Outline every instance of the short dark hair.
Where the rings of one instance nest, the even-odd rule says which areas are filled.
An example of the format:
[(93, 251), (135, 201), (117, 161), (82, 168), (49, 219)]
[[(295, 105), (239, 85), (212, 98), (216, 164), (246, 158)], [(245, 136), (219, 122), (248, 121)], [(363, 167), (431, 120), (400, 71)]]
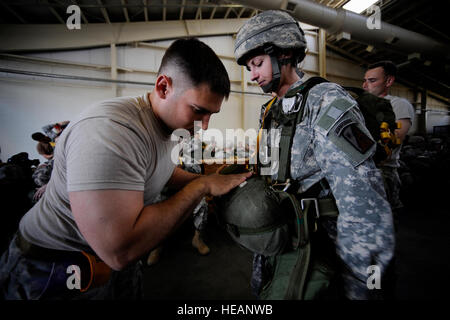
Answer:
[(158, 75), (163, 73), (164, 68), (174, 65), (182, 70), (188, 77), (192, 81), (192, 85), (197, 86), (205, 84), (209, 85), (211, 91), (221, 95), (227, 99), (230, 92), (230, 82), (227, 71), (219, 58), (211, 48), (204, 43), (195, 38), (187, 38), (174, 41), (164, 54), (158, 73)]
[(382, 67), (384, 71), (386, 76), (392, 76), (396, 77), (397, 73), (397, 68), (395, 64), (391, 61), (386, 60), (384, 61), (380, 61), (375, 63), (368, 66), (368, 70), (373, 69), (378, 67)]
[(38, 143), (36, 148), (39, 154), (44, 155), (52, 155), (54, 150), (50, 143), (42, 142), (38, 142)]
[(40, 132), (36, 132), (31, 135), (32, 139), (39, 142), (44, 142), (46, 143), (51, 142), (51, 139), (47, 136)]

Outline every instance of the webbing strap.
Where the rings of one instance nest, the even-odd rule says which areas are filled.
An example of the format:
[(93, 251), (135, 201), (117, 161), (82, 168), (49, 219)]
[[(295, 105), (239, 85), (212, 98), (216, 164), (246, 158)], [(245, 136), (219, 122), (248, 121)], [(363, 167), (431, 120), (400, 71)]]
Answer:
[(310, 244), (303, 248), (286, 252), (280, 255), (269, 257), (269, 261), (272, 266), (275, 266), (273, 273), (272, 280), (263, 289), (260, 295), (261, 299), (280, 300), (291, 300), (295, 299), (299, 300), (304, 298), (305, 282), (309, 269), (311, 250)]
[[(298, 240), (294, 247), (301, 246), (308, 242), (309, 242), (309, 230), (305, 228), (308, 224), (307, 217), (308, 219), (307, 213), (311, 210), (315, 210), (315, 217), (337, 217), (339, 214), (334, 198), (326, 198), (318, 199), (314, 198), (302, 199), (305, 205), (303, 209), (295, 195), (284, 191), (280, 191), (276, 190), (282, 202), (285, 198), (289, 199), (294, 209), (297, 221), (296, 226), (296, 233), (300, 235)], [(317, 202), (317, 208), (314, 206)]]
[[(279, 193), (281, 199), (289, 199), (293, 205), (296, 217), (295, 223), (297, 236), (293, 245), (293, 250), (287, 253), (277, 256), (276, 268), (274, 277), (279, 277), (283, 280), (279, 283), (287, 288), (283, 297), (275, 297), (287, 300), (296, 299), (303, 299), (306, 279), (309, 270), (311, 251), (311, 245), (309, 239), (308, 214), (310, 207), (310, 203), (308, 202), (303, 211), (295, 195), (281, 191)], [(269, 289), (276, 291), (276, 287)], [(294, 268), (289, 267), (293, 264)], [(282, 274), (286, 272), (289, 274)]]
[(316, 216), (317, 218), (322, 217), (337, 217), (339, 213), (334, 199), (332, 198), (325, 198), (321, 199), (311, 198), (307, 198), (300, 201), (303, 203), (314, 203), (314, 210), (316, 210)]
[(294, 249), (305, 246), (309, 243), (308, 215), (308, 211), (310, 207), (309, 202), (303, 210), (298, 200), (296, 199), (295, 195), (282, 191), (276, 191), (279, 195), (281, 200), (288, 199), (294, 208), (295, 218), (294, 229), (295, 227), (295, 235), (293, 238), (293, 242), (292, 244)]
[(257, 138), (256, 153), (257, 164), (256, 165), (256, 170), (254, 171), (258, 172), (259, 152), (260, 142), (262, 135), (262, 134), (264, 127), (264, 123), (267, 116), (274, 102), (276, 101), (277, 97), (274, 97), (268, 104), (265, 110), (262, 118), (260, 130), (259, 130)]
[(281, 220), (276, 223), (268, 226), (256, 228), (253, 228), (239, 227), (233, 224), (226, 224), (227, 229), (237, 237), (241, 235), (253, 235), (262, 233), (271, 232), (279, 228), (285, 224), (285, 221)]
[[(279, 150), (279, 166), (277, 178), (277, 182), (282, 183), (286, 181), (290, 178), (290, 166), (291, 148), (293, 137), (295, 133), (296, 125), (301, 122), (309, 91), (314, 86), (323, 82), (327, 82), (327, 80), (323, 78), (319, 77), (312, 77), (305, 82), (299, 89), (295, 94), (303, 93), (303, 98), (298, 112), (295, 120), (288, 124), (284, 126), (281, 134)], [(292, 93), (289, 92), (285, 95), (289, 95)]]
[(309, 242), (304, 247), (298, 250), (297, 260), (295, 266), (288, 283), (289, 283), (284, 299), (287, 300), (297, 299), (298, 300), (303, 300), (304, 296), (305, 283), (309, 268), (311, 255), (311, 246)]
[(308, 216), (313, 213), (309, 210), (316, 210), (315, 205), (316, 202), (321, 216), (334, 216), (339, 214), (332, 198), (316, 199), (312, 199), (304, 202), (303, 210), (299, 201), (294, 194), (291, 194), (284, 191), (276, 191), (281, 201), (290, 201), (294, 207), (295, 215), (295, 229), (296, 237), (294, 237), (293, 250), (289, 250), (281, 254), (269, 258), (270, 263), (275, 267), (273, 273), (272, 279), (277, 281), (271, 281), (263, 290), (261, 294), (262, 299), (277, 299), (291, 300), (296, 299), (301, 300), (305, 299), (305, 294), (307, 287), (306, 281), (311, 268), (311, 243), (309, 237), (310, 230), (308, 226)]
[(326, 198), (322, 199), (318, 199), (319, 213), (321, 218), (322, 217), (337, 217), (339, 214), (339, 212), (334, 199), (332, 198)]
[(279, 149), (280, 147), (279, 162), (279, 166), (277, 178), (277, 182), (285, 182), (290, 176), (290, 169), (289, 171), (290, 163), (290, 152), (289, 152), (291, 144), (291, 137), (293, 137), (294, 132), (295, 128), (295, 124), (291, 124), (291, 126), (284, 126), (281, 133), (280, 142)]

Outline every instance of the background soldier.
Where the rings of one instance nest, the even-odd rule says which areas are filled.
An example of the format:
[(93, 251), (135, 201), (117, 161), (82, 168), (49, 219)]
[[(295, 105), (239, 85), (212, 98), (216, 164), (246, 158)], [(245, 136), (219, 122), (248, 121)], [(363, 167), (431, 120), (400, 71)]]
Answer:
[[(390, 100), (396, 118), (396, 122), (400, 123), (400, 128), (395, 130), (396, 137), (399, 138), (402, 144), (414, 120), (414, 108), (406, 99), (390, 95), (389, 92), (392, 85), (394, 84), (397, 71), (397, 67), (390, 61), (381, 61), (369, 66), (365, 74), (363, 85), (363, 89), (375, 95)], [(387, 196), (394, 213), (403, 207), (400, 197), (400, 193), (401, 181), (398, 173), (401, 145), (401, 144), (393, 150), (390, 158), (385, 161), (380, 165), (383, 175)]]
[[(196, 207), (193, 212), (193, 219), (195, 230), (194, 236), (192, 240), (192, 244), (198, 251), (201, 255), (205, 255), (210, 252), (210, 248), (204, 243), (203, 238), (204, 231), (207, 224), (208, 214), (208, 205), (205, 196)], [(204, 174), (204, 171), (202, 167), (202, 159), (196, 159), (195, 155), (197, 154), (201, 156), (203, 155), (203, 146), (197, 132), (189, 141), (184, 141), (187, 145), (186, 150), (182, 149), (181, 159), (182, 163), (181, 168), (189, 172), (197, 174)]]
[[(202, 235), (207, 224), (208, 214), (208, 204), (204, 196), (192, 213), (195, 231), (192, 240), (192, 246), (196, 248), (201, 255), (206, 255), (210, 252), (210, 248), (204, 243)], [(180, 149), (180, 167), (184, 170), (196, 174), (203, 174), (202, 169), (201, 161), (196, 161), (194, 157), (195, 149), (198, 148), (202, 148), (197, 136), (197, 135), (187, 141), (187, 139), (182, 141), (185, 146)], [(152, 250), (147, 258), (147, 265), (154, 265), (159, 261), (162, 250), (162, 246), (159, 246)], [(157, 202), (163, 201), (170, 197), (170, 191), (166, 187), (157, 200)], [(186, 153), (182, 152), (186, 150)]]

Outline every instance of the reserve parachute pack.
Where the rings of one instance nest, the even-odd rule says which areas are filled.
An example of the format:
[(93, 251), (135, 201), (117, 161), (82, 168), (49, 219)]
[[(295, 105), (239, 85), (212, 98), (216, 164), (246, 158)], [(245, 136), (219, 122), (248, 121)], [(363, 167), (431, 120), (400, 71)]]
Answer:
[[(308, 198), (298, 199), (296, 195), (277, 188), (268, 183), (264, 176), (255, 175), (227, 194), (218, 198), (219, 217), (219, 224), (223, 226), (234, 241), (242, 247), (254, 253), (260, 254), (268, 258), (273, 271), (272, 279), (263, 289), (259, 296), (263, 299), (274, 300), (309, 300), (325, 298), (331, 294), (329, 288), (331, 281), (335, 276), (335, 260), (334, 245), (327, 239), (317, 220), (322, 217), (337, 217), (338, 212), (333, 199), (328, 198), (322, 199)], [(231, 165), (220, 174), (239, 173), (247, 170), (244, 165)]]
[[(301, 94), (303, 98), (295, 113), (283, 114), (275, 108), (268, 112), (264, 127), (274, 119), (283, 123), (280, 144), (279, 166), (276, 184), (266, 176), (254, 175), (245, 182), (217, 200), (219, 209), (219, 220), (233, 240), (242, 247), (252, 252), (267, 257), (271, 272), (271, 280), (265, 284), (260, 293), (261, 299), (295, 299), (301, 300), (324, 299), (337, 296), (335, 283), (338, 265), (334, 244), (330, 240), (319, 220), (328, 218), (335, 219), (339, 214), (333, 197), (318, 198), (318, 190), (327, 182), (322, 180), (304, 194), (296, 194), (290, 180), (290, 151), (296, 126), (301, 120), (309, 90), (316, 85), (328, 81), (319, 77), (312, 77), (292, 92), (287, 92), (286, 97)], [(346, 87), (345, 89), (354, 97), (365, 120), (366, 127), (373, 139), (368, 142), (378, 144), (373, 158), (379, 164), (390, 155), (390, 149), (397, 144), (390, 129), (395, 127), (395, 116), (389, 101), (375, 96), (357, 88)], [(247, 165), (231, 165), (223, 170), (220, 174), (239, 173), (250, 169)]]

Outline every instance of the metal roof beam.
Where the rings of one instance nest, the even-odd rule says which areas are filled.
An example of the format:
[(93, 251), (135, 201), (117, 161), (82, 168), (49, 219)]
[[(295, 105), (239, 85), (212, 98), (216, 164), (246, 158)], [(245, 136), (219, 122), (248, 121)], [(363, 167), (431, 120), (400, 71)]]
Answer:
[(239, 12), (237, 16), (237, 18), (241, 18), (242, 15), (246, 9), (244, 6)]
[(196, 21), (198, 19), (202, 19), (202, 13), (201, 9), (203, 2), (203, 0), (200, 0), (199, 3), (196, 13), (195, 17)]
[[(87, 24), (89, 23), (85, 15), (82, 10), (80, 10), (81, 14), (81, 17), (84, 23)], [(77, 5), (78, 6), (80, 5), (76, 2), (78, 1), (72, 0), (73, 4)]]
[(202, 20), (186, 20), (182, 21), (176, 20), (121, 23), (91, 23), (76, 31), (68, 30), (65, 25), (57, 24), (4, 24), (0, 30), (0, 52), (34, 51), (76, 49), (109, 46), (113, 41), (116, 45), (140, 41), (150, 41), (170, 39), (189, 36), (204, 36), (227, 35), (236, 33), (239, 28), (247, 19), (204, 19)]
[(186, 2), (185, 0), (182, 0), (180, 11), (180, 13), (179, 20), (183, 20), (183, 16)]
[(213, 19), (216, 11), (217, 10), (217, 6), (213, 7), (210, 17), (210, 19)]
[(127, 5), (126, 0), (121, 0), (121, 2), (123, 6), (123, 11), (125, 18), (126, 22), (128, 22), (129, 24), (130, 21), (127, 7), (125, 6)]
[(111, 22), (109, 18), (109, 16), (106, 9), (105, 8), (101, 0), (97, 0), (97, 2), (100, 6), (101, 5), (100, 9), (104, 18), (106, 23), (111, 24)]
[(6, 3), (0, 2), (0, 6), (1, 5), (16, 17), (21, 23), (25, 24), (28, 22), (21, 16), (13, 9), (8, 5)]
[(167, 10), (166, 5), (167, 7), (167, 0), (163, 0), (163, 10), (162, 17), (162, 21), (166, 21)]
[(65, 25), (66, 23), (61, 17), (57, 11), (56, 12), (55, 8), (46, 0), (44, 2), (48, 7), (50, 11), (57, 19), (60, 23)]
[(147, 8), (148, 3), (147, 0), (143, 0), (144, 8), (144, 16), (146, 23), (148, 20), (148, 6)]
[(230, 12), (231, 12), (232, 8), (233, 7), (228, 7), (228, 8), (225, 14), (224, 19), (227, 19)]

